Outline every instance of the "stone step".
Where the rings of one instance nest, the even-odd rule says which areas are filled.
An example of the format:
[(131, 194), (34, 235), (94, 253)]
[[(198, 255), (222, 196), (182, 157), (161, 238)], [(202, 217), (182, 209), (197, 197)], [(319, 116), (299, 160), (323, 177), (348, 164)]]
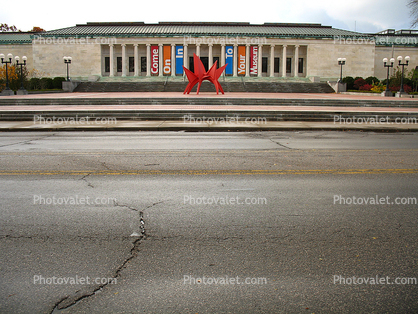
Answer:
[(346, 119), (352, 119), (353, 117), (367, 119), (384, 119), (384, 121), (394, 122), (398, 119), (414, 119), (418, 122), (418, 112), (379, 112), (339, 111), (340, 110), (330, 111), (292, 110), (273, 110), (259, 111), (242, 109), (238, 110), (212, 111), (214, 110), (148, 110), (150, 109), (124, 110), (113, 109), (107, 110), (61, 110), (47, 109), (43, 111), (32, 110), (20, 111), (4, 110), (0, 111), (0, 121), (33, 121), (42, 117), (43, 119), (74, 118), (87, 118), (91, 119), (100, 118), (114, 118), (118, 120), (183, 120), (188, 119), (193, 121), (197, 121), (212, 118), (220, 118), (229, 119), (233, 117), (238, 119), (255, 118), (263, 118), (267, 121), (304, 121), (333, 122), (336, 116)]
[(112, 97), (102, 98), (77, 97), (77, 93), (73, 93), (70, 98), (16, 98), (10, 97), (4, 98), (0, 97), (0, 110), (2, 106), (49, 106), (53, 105), (70, 106), (82, 105), (93, 106), (109, 105), (116, 106), (126, 106), (141, 105), (145, 106), (160, 105), (207, 106), (288, 106), (295, 107), (299, 106), (332, 107), (374, 107), (397, 108), (418, 108), (418, 101), (394, 99), (387, 99), (383, 98), (378, 100), (374, 99), (317, 99), (271, 98), (236, 98), (212, 97), (189, 97), (181, 95), (180, 97), (153, 97), (119, 98)]
[[(239, 82), (223, 82), (221, 79), (220, 84), (225, 92), (248, 92), (271, 93), (334, 93), (334, 90), (326, 83), (289, 82), (247, 82), (243, 81)], [(161, 81), (157, 82), (82, 82), (73, 92), (183, 92), (188, 84), (187, 82), (169, 81), (166, 82)], [(215, 88), (213, 84), (207, 81), (203, 81), (200, 90), (202, 92), (215, 92)], [(196, 93), (197, 89), (197, 84), (193, 89), (191, 93)]]

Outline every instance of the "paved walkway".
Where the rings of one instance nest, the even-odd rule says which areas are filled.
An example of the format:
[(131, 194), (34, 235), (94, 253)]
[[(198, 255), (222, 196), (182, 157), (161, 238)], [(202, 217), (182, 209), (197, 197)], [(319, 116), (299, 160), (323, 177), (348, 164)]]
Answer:
[(181, 92), (116, 92), (108, 93), (104, 92), (102, 93), (58, 93), (36, 94), (24, 95), (4, 96), (0, 96), (0, 99), (12, 98), (13, 99), (37, 99), (54, 98), (58, 99), (79, 98), (239, 98), (258, 99), (262, 98), (271, 99), (325, 99), (348, 100), (379, 100), (406, 101), (406, 100), (418, 102), (418, 99), (408, 98), (383, 97), (379, 95), (374, 96), (362, 95), (332, 94), (296, 93), (248, 93), (228, 92), (223, 95), (221, 94), (217, 95), (213, 92), (202, 92), (197, 95), (193, 93), (185, 95)]
[(32, 121), (0, 121), (0, 131), (95, 131), (107, 131), (111, 130), (118, 131), (215, 131), (279, 131), (302, 130), (355, 130), (372, 131), (403, 132), (418, 131), (418, 123), (414, 124), (396, 124), (391, 122), (381, 123), (349, 123), (317, 122), (295, 121), (264, 121), (247, 123), (243, 121), (227, 122), (220, 121), (211, 123), (207, 122), (203, 122), (176, 120), (162, 120), (145, 121), (123, 120), (111, 121), (113, 120), (88, 121), (80, 119), (59, 123), (43, 123)]

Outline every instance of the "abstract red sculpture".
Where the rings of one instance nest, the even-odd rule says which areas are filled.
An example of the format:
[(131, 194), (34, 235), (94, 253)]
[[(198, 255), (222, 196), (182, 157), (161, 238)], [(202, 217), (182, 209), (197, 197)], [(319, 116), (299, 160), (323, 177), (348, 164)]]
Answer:
[(217, 60), (210, 69), (210, 70), (206, 72), (203, 64), (199, 57), (195, 54), (193, 54), (194, 60), (194, 73), (188, 69), (183, 66), (185, 72), (189, 82), (183, 94), (189, 94), (193, 87), (198, 83), (197, 94), (199, 93), (201, 85), (203, 80), (208, 80), (214, 84), (217, 94), (219, 94), (219, 89), (224, 95), (224, 92), (218, 80), (227, 65), (226, 64), (217, 70)]

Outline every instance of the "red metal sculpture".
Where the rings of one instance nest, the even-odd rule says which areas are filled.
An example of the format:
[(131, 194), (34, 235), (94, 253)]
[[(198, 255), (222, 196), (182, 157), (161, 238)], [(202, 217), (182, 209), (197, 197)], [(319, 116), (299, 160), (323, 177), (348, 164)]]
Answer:
[(198, 83), (197, 94), (198, 94), (203, 80), (208, 80), (214, 84), (217, 94), (219, 94), (219, 89), (224, 95), (224, 92), (218, 80), (227, 65), (227, 64), (217, 69), (217, 60), (210, 69), (210, 70), (206, 72), (203, 64), (199, 57), (195, 54), (193, 54), (194, 60), (194, 73), (188, 69), (183, 66), (185, 72), (189, 82), (183, 94), (189, 94), (193, 87)]

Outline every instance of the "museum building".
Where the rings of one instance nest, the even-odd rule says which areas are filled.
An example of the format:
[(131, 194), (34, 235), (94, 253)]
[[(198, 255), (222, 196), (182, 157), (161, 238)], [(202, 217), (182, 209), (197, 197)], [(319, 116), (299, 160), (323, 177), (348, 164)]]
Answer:
[(28, 67), (33, 68), (48, 77), (65, 76), (66, 70), (63, 60), (63, 56), (71, 56), (72, 60), (70, 68), (71, 77), (81, 79), (112, 77), (122, 80), (127, 77), (175, 77), (184, 75), (183, 65), (193, 71), (193, 54), (199, 56), (206, 68), (210, 68), (216, 61), (218, 66), (228, 64), (223, 75), (235, 77), (273, 77), (291, 79), (336, 80), (340, 75), (341, 70), (337, 62), (337, 58), (346, 58), (343, 76), (364, 77), (375, 76), (381, 79), (386, 78), (386, 70), (381, 59), (410, 56), (409, 70), (418, 66), (418, 30), (386, 30), (376, 34), (367, 34), (339, 29), (319, 24), (266, 23), (261, 24), (218, 22), (161, 22), (157, 24), (146, 24), (141, 22), (101, 23), (90, 23), (39, 33), (0, 33), (0, 53), (16, 56), (27, 56)]

